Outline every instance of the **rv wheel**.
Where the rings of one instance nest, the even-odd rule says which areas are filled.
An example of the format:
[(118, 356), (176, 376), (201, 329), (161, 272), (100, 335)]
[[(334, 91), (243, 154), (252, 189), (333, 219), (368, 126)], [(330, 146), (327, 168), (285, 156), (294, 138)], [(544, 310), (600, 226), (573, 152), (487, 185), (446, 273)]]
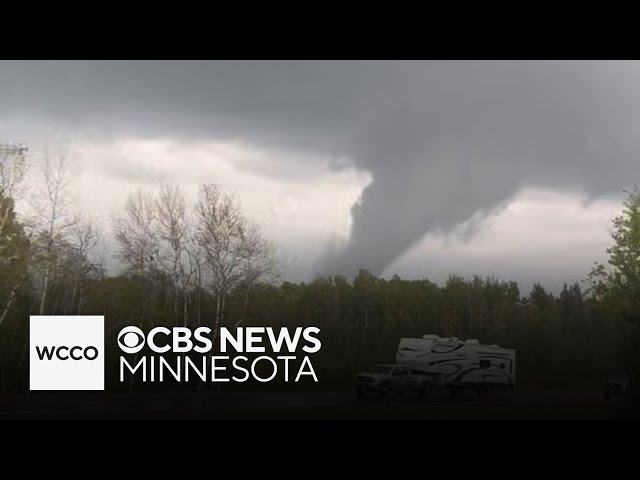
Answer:
[(431, 392), (431, 385), (428, 383), (424, 383), (426, 384), (423, 384), (419, 391), (419, 395), (421, 399), (425, 399), (428, 398)]
[(462, 401), (464, 398), (464, 390), (461, 388), (456, 387), (452, 387), (450, 391), (451, 395), (451, 399), (454, 401)]
[(482, 383), (484, 384), (478, 384), (476, 388), (479, 399), (488, 398), (490, 394), (490, 384), (486, 384)]

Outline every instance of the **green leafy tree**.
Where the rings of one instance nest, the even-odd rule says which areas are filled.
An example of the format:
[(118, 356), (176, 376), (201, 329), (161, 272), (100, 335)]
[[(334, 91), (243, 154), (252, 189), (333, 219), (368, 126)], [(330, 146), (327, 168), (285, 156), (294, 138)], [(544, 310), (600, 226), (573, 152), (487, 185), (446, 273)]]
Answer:
[(606, 250), (609, 256), (607, 265), (596, 263), (589, 276), (591, 291), (597, 299), (602, 300), (607, 307), (617, 314), (636, 325), (640, 325), (640, 190), (635, 186), (624, 202), (624, 208), (621, 215), (614, 217), (612, 237), (615, 244)]

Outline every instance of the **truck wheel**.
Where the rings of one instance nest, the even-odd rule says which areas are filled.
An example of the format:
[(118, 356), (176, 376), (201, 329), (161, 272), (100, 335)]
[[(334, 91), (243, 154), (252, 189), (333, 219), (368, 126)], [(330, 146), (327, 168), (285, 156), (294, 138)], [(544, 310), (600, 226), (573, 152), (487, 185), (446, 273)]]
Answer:
[(476, 389), (478, 396), (479, 399), (486, 399), (490, 396), (491, 390), (491, 385), (486, 383), (481, 383), (476, 386)]
[(491, 384), (483, 384), (483, 388), (482, 390), (484, 398), (487, 399), (490, 397), (492, 388)]
[(426, 383), (422, 385), (422, 386), (419, 390), (419, 395), (420, 399), (425, 399), (429, 397), (431, 392), (431, 387), (430, 383)]
[(390, 391), (390, 388), (388, 383), (384, 383), (381, 387), (380, 394), (381, 398), (384, 400), (386, 399)]
[(454, 401), (462, 401), (464, 398), (464, 390), (461, 388), (455, 387), (451, 387), (451, 399)]

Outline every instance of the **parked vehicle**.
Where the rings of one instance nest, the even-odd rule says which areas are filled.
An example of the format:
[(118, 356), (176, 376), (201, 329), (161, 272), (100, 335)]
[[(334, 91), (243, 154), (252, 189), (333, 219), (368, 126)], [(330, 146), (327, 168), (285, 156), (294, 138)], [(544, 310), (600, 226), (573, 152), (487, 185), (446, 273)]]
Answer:
[(604, 382), (603, 389), (604, 399), (609, 400), (614, 396), (623, 396), (627, 398), (630, 398), (633, 392), (634, 383), (632, 374), (628, 372), (619, 372), (608, 379)]
[(415, 391), (423, 398), (427, 397), (431, 390), (431, 381), (428, 376), (414, 373), (406, 366), (387, 364), (381, 364), (373, 366), (369, 371), (358, 373), (355, 378), (356, 390), (360, 399), (366, 391), (372, 391), (379, 392), (383, 398), (389, 393), (393, 391)]
[(511, 389), (515, 388), (516, 370), (516, 355), (515, 350), (492, 345), (481, 345), (477, 339), (459, 340), (455, 337), (440, 337), (436, 335), (425, 335), (421, 338), (404, 338), (400, 340), (396, 358), (397, 364), (410, 368), (413, 372), (428, 376), (431, 380), (431, 387), (441, 387), (450, 389), (453, 396), (461, 395), (466, 390), (475, 390), (481, 398), (488, 396), (492, 389)]

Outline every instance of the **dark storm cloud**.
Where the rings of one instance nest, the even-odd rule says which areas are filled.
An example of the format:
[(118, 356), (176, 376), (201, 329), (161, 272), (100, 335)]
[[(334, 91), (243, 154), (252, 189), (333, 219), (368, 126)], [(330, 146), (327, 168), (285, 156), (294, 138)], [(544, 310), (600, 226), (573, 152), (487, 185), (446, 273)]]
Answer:
[(336, 63), (324, 66), (320, 64), (292, 62), (146, 62), (3, 62), (0, 67), (0, 100), (5, 111), (31, 109), (78, 126), (96, 126), (106, 132), (146, 135), (169, 134), (173, 136), (246, 137), (259, 141), (294, 147), (325, 148), (341, 144), (360, 93), (367, 85), (359, 85), (363, 73), (376, 67)]
[(374, 178), (352, 210), (352, 232), (347, 246), (327, 253), (318, 266), (322, 273), (352, 273), (361, 266), (378, 273), (432, 229), (448, 229), (479, 212), (489, 212), (526, 186), (582, 190), (593, 196), (622, 189), (637, 179), (640, 117), (639, 95), (635, 91), (640, 75), (638, 64), (614, 62), (95, 62), (4, 63), (0, 63), (0, 103), (5, 119), (14, 113), (42, 116), (76, 127), (103, 133), (198, 138), (234, 138), (281, 150), (304, 150), (338, 158), (348, 157), (358, 167), (368, 170)]

